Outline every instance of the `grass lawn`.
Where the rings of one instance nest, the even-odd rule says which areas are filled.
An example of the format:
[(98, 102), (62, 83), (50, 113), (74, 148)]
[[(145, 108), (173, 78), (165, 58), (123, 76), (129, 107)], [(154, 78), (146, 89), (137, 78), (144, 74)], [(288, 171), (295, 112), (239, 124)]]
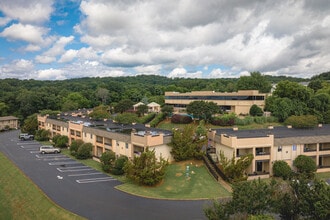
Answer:
[[(231, 196), (231, 193), (221, 186), (208, 172), (202, 161), (190, 161), (188, 162), (183, 162), (171, 164), (168, 167), (166, 171), (166, 175), (163, 182), (153, 187), (139, 186), (127, 180), (125, 176), (112, 176), (122, 182), (124, 183), (116, 187), (118, 189), (127, 193), (146, 197), (164, 199), (210, 199)], [(101, 163), (91, 159), (85, 160), (77, 160), (82, 163), (95, 169), (102, 172)], [(73, 158), (70, 154), (69, 150), (65, 149), (61, 152)], [(186, 176), (186, 166), (189, 165), (189, 177)]]
[(56, 219), (66, 219), (70, 220), (75, 219), (84, 219), (56, 205), (29, 179), (7, 158), (0, 152), (0, 171), (1, 175), (0, 182), (0, 219), (49, 219), (47, 220)]
[(323, 172), (321, 173), (316, 173), (316, 176), (321, 179), (325, 180), (330, 178), (330, 172)]
[[(232, 195), (216, 181), (209, 173), (206, 168), (201, 161), (193, 161), (189, 162), (183, 162), (171, 164), (168, 166), (164, 180), (159, 184), (153, 187), (139, 186), (128, 182), (115, 188), (129, 193), (146, 197), (154, 198), (169, 199), (212, 199), (222, 197), (228, 197)], [(189, 176), (187, 176), (186, 166), (189, 166)]]

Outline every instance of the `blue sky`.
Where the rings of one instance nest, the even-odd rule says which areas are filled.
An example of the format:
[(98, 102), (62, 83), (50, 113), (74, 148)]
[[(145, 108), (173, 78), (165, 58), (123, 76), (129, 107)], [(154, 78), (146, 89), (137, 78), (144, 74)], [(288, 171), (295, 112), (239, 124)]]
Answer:
[(239, 77), (253, 71), (259, 71), (263, 74), (278, 76), (282, 75), (307, 78), (330, 70), (330, 5), (328, 0), (303, 1), (271, 0), (262, 1), (252, 0), (223, 1), (217, 0), (175, 0), (141, 1), (127, 0), (123, 1), (97, 0), (1, 0), (0, 8), (0, 79), (9, 78), (48, 80), (58, 80), (82, 77), (110, 77), (146, 74), (161, 75), (170, 77), (203, 78), (226, 78)]

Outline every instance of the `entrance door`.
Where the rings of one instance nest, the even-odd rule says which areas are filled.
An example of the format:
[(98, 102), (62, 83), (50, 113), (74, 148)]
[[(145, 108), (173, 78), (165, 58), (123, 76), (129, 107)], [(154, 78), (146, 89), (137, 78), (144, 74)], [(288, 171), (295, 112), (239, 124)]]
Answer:
[(256, 171), (258, 172), (262, 172), (263, 171), (262, 167), (263, 169), (262, 162), (261, 161), (257, 161), (256, 164)]

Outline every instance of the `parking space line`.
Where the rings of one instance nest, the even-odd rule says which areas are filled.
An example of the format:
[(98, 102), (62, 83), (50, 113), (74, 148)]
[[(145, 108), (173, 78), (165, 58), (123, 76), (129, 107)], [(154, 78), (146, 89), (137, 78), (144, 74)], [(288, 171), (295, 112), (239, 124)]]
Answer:
[(57, 158), (66, 157), (64, 158), (68, 157), (66, 155), (56, 154), (44, 154), (40, 155), (36, 155), (36, 157), (41, 159), (44, 158), (54, 158), (52, 157)]
[(70, 162), (51, 162), (47, 164), (52, 165), (60, 165), (73, 164), (77, 164), (81, 163), (76, 161), (72, 161)]
[(111, 181), (115, 180), (114, 178), (110, 177), (106, 177), (102, 178), (98, 178), (86, 179), (81, 179), (75, 181), (78, 183), (94, 183), (98, 182)]
[(93, 175), (98, 175), (103, 174), (104, 176), (104, 174), (100, 172), (95, 172), (97, 173), (90, 173), (76, 174), (71, 174), (67, 176), (80, 176)]
[(35, 154), (39, 153), (39, 151), (30, 151), (31, 154)]
[(56, 157), (54, 158), (39, 158), (42, 159), (44, 161), (53, 161), (68, 160), (73, 160), (71, 158), (65, 157)]

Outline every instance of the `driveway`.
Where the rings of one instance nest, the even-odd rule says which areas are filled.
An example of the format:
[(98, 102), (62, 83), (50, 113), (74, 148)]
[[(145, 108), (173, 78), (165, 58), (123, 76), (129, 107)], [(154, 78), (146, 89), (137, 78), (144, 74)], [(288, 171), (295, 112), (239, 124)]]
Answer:
[(144, 219), (155, 219), (159, 220), (164, 219), (206, 219), (203, 212), (203, 208), (209, 201), (180, 201), (166, 200), (148, 199), (127, 194), (113, 188), (122, 183), (104, 174), (82, 164), (62, 154), (51, 154), (41, 155), (38, 151), (40, 144), (35, 141), (20, 141), (18, 138), (19, 131), (0, 132), (0, 150), (11, 160), (50, 198), (56, 203), (62, 207), (81, 216), (90, 219)]

